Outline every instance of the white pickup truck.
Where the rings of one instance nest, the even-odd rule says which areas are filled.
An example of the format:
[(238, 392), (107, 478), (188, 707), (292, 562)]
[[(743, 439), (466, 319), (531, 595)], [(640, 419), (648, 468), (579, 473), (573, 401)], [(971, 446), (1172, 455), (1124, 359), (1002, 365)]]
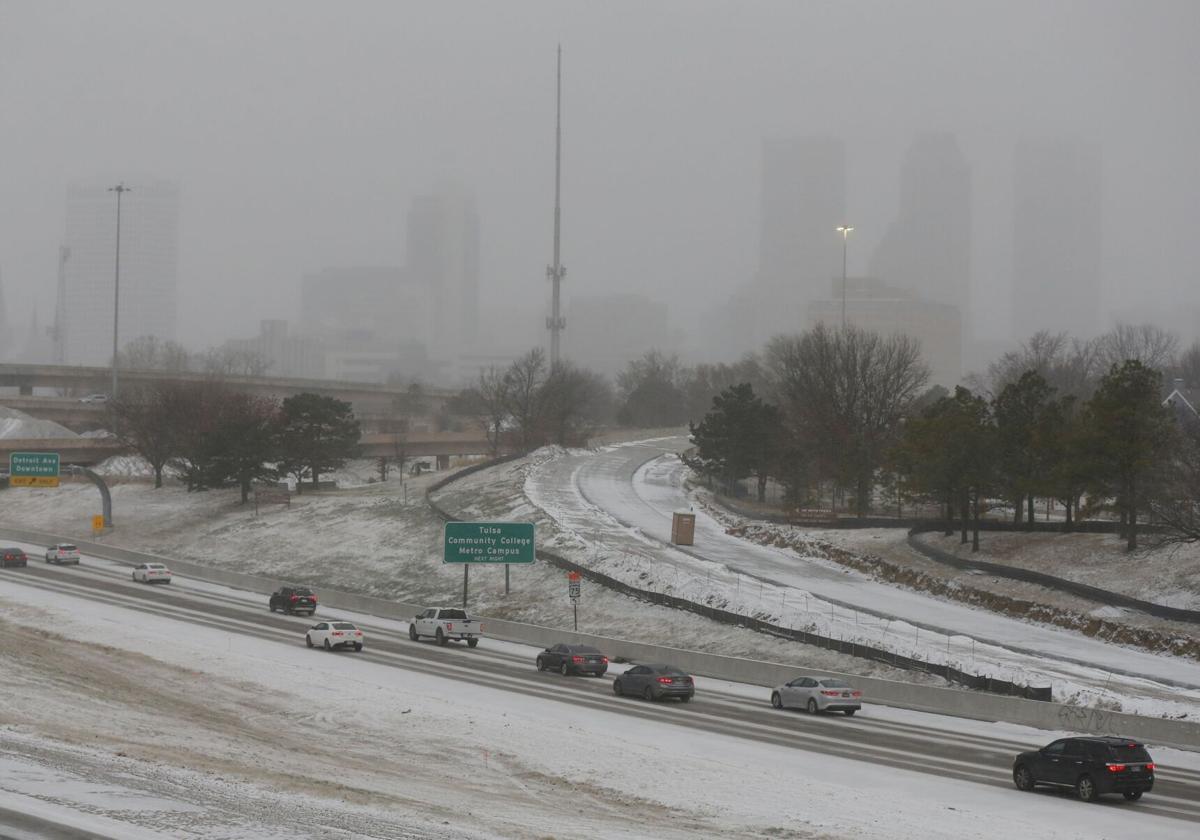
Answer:
[(431, 608), (423, 611), (410, 623), (409, 636), (414, 642), (422, 637), (433, 637), (439, 645), (444, 645), (449, 641), (466, 641), (469, 647), (475, 648), (483, 634), (483, 624), (472, 618), (463, 609), (449, 608)]

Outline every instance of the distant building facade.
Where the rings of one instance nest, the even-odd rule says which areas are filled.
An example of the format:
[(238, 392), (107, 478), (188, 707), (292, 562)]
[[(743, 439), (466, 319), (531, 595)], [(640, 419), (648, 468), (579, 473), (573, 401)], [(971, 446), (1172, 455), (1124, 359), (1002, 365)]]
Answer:
[(945, 133), (920, 135), (911, 146), (902, 164), (898, 215), (871, 258), (868, 274), (886, 279), (889, 285), (904, 289), (923, 299), (954, 305), (964, 313), (969, 310), (971, 277), (972, 217), (971, 171), (953, 135)]
[(1065, 141), (1022, 141), (1015, 152), (1013, 324), (1017, 339), (1023, 339), (1040, 330), (1067, 331), (1079, 338), (1091, 338), (1101, 330), (1102, 260), (1102, 170), (1099, 149), (1086, 143)]
[(598, 296), (578, 296), (571, 299), (571, 330), (565, 333), (564, 355), (575, 363), (611, 377), (623, 370), (629, 363), (655, 348), (670, 354), (677, 349), (678, 337), (671, 333), (668, 322), (668, 307), (639, 294), (614, 294)]
[(230, 340), (223, 345), (226, 349), (255, 355), (266, 363), (266, 375), (297, 378), (321, 378), (326, 376), (324, 346), (319, 340), (289, 334), (289, 323), (285, 320), (262, 320), (260, 324), (260, 334), (255, 338)]
[[(112, 355), (116, 220), (116, 195), (107, 189), (117, 182), (93, 180), (70, 183), (67, 190), (63, 298), (59, 301), (63, 359), (70, 364), (109, 364)], [(125, 183), (131, 190), (122, 196), (121, 223), (119, 340), (121, 346), (141, 336), (153, 336), (164, 341), (176, 340), (177, 312), (177, 288), (180, 192), (176, 184), (165, 180), (141, 179)]]
[[(920, 342), (923, 357), (931, 371), (930, 383), (951, 389), (962, 380), (962, 318), (960, 310), (954, 305), (920, 299), (908, 291), (889, 286), (872, 277), (851, 277), (847, 279), (845, 304), (846, 324), (883, 335), (903, 334)], [(813, 302), (808, 307), (807, 328), (821, 323), (834, 328), (840, 327), (842, 308), (842, 281), (840, 276), (831, 282), (829, 298)]]
[(465, 353), (471, 353), (477, 344), (479, 325), (479, 220), (474, 201), (461, 191), (447, 187), (435, 193), (420, 197), (414, 201), (408, 217), (407, 270), (413, 281), (427, 290), (431, 303), (432, 320), (428, 343), (430, 355), (435, 361), (450, 362)]

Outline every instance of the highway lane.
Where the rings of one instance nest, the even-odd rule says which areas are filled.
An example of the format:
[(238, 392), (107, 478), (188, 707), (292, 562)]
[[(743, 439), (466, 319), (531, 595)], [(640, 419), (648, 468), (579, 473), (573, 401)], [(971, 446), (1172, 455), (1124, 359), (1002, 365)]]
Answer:
[[(870, 718), (869, 706), (860, 717), (818, 716), (771, 710), (765, 689), (762, 701), (751, 701), (735, 692), (710, 687), (701, 679), (693, 704), (654, 703), (612, 696), (610, 679), (569, 678), (535, 671), (532, 654), (515, 653), (509, 645), (489, 651), (486, 639), (478, 649), (410, 642), (403, 622), (360, 621), (367, 634), (367, 648), (362, 654), (313, 652), (313, 668), (319, 668), (322, 657), (333, 655), (360, 657), (367, 663), (413, 670), (461, 682), (646, 719), (677, 726), (902, 769), (1007, 788), (1016, 796), (1009, 773), (1012, 757), (1030, 743), (929, 726)], [(213, 591), (213, 587), (191, 588), (182, 577), (169, 587), (133, 584), (124, 568), (86, 559), (81, 567), (49, 567), (41, 565), (6, 570), (0, 581), (36, 587), (151, 613), (183, 623), (219, 628), (230, 633), (233, 644), (239, 634), (291, 644), (303, 644), (303, 631), (314, 619), (268, 613), (265, 594), (256, 602), (241, 593)], [(1162, 766), (1155, 791), (1134, 807), (1121, 800), (1105, 801), (1100, 807), (1130, 807), (1167, 817), (1200, 822), (1200, 773)], [(20, 596), (16, 590), (0, 586), (0, 593)]]
[[(870, 580), (824, 563), (807, 561), (792, 552), (758, 545), (724, 533), (724, 526), (702, 511), (697, 511), (695, 546), (678, 547), (669, 543), (672, 513), (692, 504), (682, 487), (686, 469), (678, 460), (659, 460), (681, 449), (685, 442), (681, 438), (628, 444), (590, 453), (570, 453), (537, 467), (536, 493), (548, 495), (566, 520), (565, 526), (584, 535), (597, 534), (604, 547), (638, 553), (675, 564), (681, 574), (721, 576), (723, 566), (731, 583), (735, 574), (804, 592), (824, 601), (889, 621), (900, 621), (962, 641), (974, 638), (981, 661), (995, 662), (985, 670), (1026, 672), (1028, 680), (1110, 688), (1126, 695), (1180, 701), (1179, 687), (1193, 691), (1184, 701), (1200, 701), (1200, 664), (1113, 645), (1080, 634), (1023, 621)], [(788, 603), (801, 602), (799, 594)]]

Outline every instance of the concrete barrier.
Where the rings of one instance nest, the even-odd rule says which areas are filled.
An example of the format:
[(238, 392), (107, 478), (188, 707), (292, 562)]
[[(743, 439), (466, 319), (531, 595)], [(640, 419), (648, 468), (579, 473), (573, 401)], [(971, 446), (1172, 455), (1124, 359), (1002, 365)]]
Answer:
[[(824, 671), (829, 676), (840, 677), (862, 689), (867, 702), (982, 721), (1002, 721), (1047, 730), (1122, 735), (1156, 745), (1200, 751), (1200, 722), (1147, 717), (1083, 707)], [(485, 636), (542, 648), (559, 643), (591, 644), (610, 656), (640, 663), (666, 662), (695, 675), (764, 687), (763, 704), (769, 701), (769, 688), (780, 685), (806, 669), (791, 665), (717, 655), (498, 619), (483, 615)], [(144, 562), (164, 562), (180, 575), (266, 596), (286, 582), (89, 541), (72, 540), (85, 554), (133, 564)], [(321, 587), (319, 593), (322, 608), (347, 610), (394, 620), (408, 621), (426, 606), (403, 603)], [(64, 540), (58, 535), (0, 527), (0, 538), (47, 546)]]

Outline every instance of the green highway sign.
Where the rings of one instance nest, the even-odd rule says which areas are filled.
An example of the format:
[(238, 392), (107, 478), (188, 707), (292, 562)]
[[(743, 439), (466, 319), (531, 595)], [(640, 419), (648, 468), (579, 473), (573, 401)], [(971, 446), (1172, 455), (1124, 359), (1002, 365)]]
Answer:
[(532, 564), (535, 558), (534, 527), (533, 523), (478, 523), (450, 522), (445, 524), (444, 563)]
[(60, 457), (58, 453), (29, 452), (15, 452), (10, 454), (9, 472), (10, 486), (59, 487)]

